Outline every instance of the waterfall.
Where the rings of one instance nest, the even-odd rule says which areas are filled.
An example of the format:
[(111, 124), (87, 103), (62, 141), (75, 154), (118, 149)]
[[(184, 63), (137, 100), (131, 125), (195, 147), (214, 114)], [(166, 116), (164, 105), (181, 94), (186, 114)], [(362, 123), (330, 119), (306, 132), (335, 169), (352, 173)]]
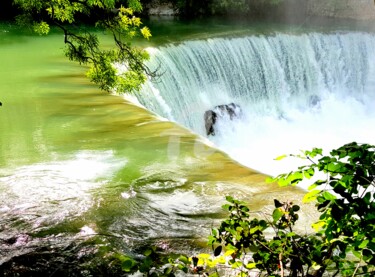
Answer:
[(325, 34), (319, 33), (292, 34), (280, 33), (269, 36), (264, 35), (235, 38), (220, 38), (185, 42), (177, 45), (168, 45), (151, 51), (150, 68), (160, 67), (161, 76), (155, 80), (147, 82), (138, 96), (138, 101), (148, 109), (169, 120), (174, 121), (205, 137), (203, 114), (206, 110), (213, 109), (216, 105), (234, 103), (240, 105), (244, 113), (242, 119), (220, 123), (218, 135), (210, 138), (215, 144), (241, 163), (269, 174), (275, 174), (286, 169), (275, 165), (273, 159), (278, 155), (314, 147), (333, 148), (354, 140), (358, 142), (375, 143), (375, 96), (375, 36), (367, 33), (353, 32)]

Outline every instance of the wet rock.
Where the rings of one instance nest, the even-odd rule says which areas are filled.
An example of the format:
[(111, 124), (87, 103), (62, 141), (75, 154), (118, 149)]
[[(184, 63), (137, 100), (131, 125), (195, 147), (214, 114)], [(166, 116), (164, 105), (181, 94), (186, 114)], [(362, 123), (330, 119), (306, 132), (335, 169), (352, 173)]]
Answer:
[(171, 3), (166, 2), (161, 0), (153, 0), (155, 1), (151, 1), (145, 5), (145, 7), (146, 11), (149, 16), (176, 16), (178, 13), (178, 9)]
[(4, 239), (3, 240), (6, 245), (18, 247), (16, 246), (23, 246), (27, 244), (30, 240), (31, 239), (29, 235), (25, 234), (20, 234), (16, 236)]
[(315, 95), (311, 95), (309, 98), (309, 106), (312, 107), (319, 106), (321, 100), (319, 96)]
[(0, 241), (0, 276), (9, 277), (16, 277), (64, 276), (77, 277), (100, 276), (117, 276), (115, 277), (127, 276), (118, 264), (111, 264), (112, 260), (101, 254), (97, 245), (92, 240), (92, 244), (86, 241), (75, 241), (62, 237), (55, 237), (31, 239), (23, 245), (25, 236), (17, 236)]
[(217, 118), (217, 114), (213, 110), (209, 110), (204, 113), (204, 115), (205, 127), (207, 136), (210, 135), (215, 135), (214, 125), (215, 125)]
[(229, 118), (231, 120), (238, 118), (242, 116), (242, 112), (241, 108), (238, 104), (232, 103), (228, 104), (215, 106), (212, 110), (205, 111), (204, 115), (205, 127), (207, 136), (211, 135), (214, 136), (215, 134), (215, 125), (219, 119), (220, 120), (221, 120), (225, 118)]

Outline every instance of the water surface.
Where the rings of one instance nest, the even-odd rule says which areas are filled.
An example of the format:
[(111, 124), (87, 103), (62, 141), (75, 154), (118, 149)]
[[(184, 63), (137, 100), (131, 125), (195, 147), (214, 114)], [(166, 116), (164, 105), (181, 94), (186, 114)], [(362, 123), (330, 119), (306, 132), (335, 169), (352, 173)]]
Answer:
[(3, 254), (0, 259), (0, 264), (5, 263), (15, 256), (25, 255), (40, 245), (61, 247), (62, 242), (81, 241), (81, 235), (87, 231), (104, 234), (111, 245), (121, 251), (128, 252), (145, 243), (160, 243), (170, 248), (190, 250), (197, 246), (195, 239), (200, 238), (223, 217), (220, 207), (228, 194), (248, 201), (254, 211), (270, 211), (273, 198), (291, 198), (302, 193), (297, 189), (283, 189), (264, 183), (265, 176), (238, 163), (216, 148), (208, 140), (177, 124), (166, 120), (144, 108), (132, 104), (120, 96), (111, 95), (101, 92), (84, 77), (85, 68), (70, 62), (62, 54), (62, 34), (53, 34), (47, 37), (32, 36), (9, 26), (1, 26), (0, 41), (0, 101), (4, 104), (0, 108), (0, 238), (3, 243)]

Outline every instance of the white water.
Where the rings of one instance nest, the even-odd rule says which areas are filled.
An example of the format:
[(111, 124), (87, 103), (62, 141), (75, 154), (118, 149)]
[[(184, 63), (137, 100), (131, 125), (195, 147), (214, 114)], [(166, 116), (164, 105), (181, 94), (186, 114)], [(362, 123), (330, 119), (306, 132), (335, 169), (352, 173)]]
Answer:
[(69, 160), (58, 161), (29, 165), (18, 168), (8, 176), (0, 177), (0, 215), (3, 219), (18, 216), (19, 219), (29, 223), (34, 228), (38, 228), (52, 223), (56, 224), (62, 221), (66, 218), (78, 217), (92, 207), (93, 203), (92, 194), (93, 190), (99, 188), (107, 182), (106, 180), (110, 177), (127, 163), (128, 161), (116, 159), (111, 151), (81, 151)]
[[(367, 33), (337, 33), (331, 34), (309, 33), (300, 35), (278, 34), (271, 36), (253, 36), (241, 38), (190, 41), (153, 50), (150, 67), (156, 67), (160, 62), (163, 75), (155, 82), (148, 82), (138, 97), (139, 102), (155, 113), (184, 125), (200, 135), (205, 136), (203, 115), (206, 110), (213, 109), (216, 105), (233, 103), (240, 104), (244, 113), (244, 117), (235, 121), (219, 122), (217, 135), (209, 138), (214, 144), (245, 165), (263, 172), (274, 175), (293, 168), (301, 161), (274, 161), (274, 157), (317, 147), (330, 149), (352, 141), (375, 144), (375, 36)], [(312, 103), (313, 98), (319, 99), (317, 104)]]

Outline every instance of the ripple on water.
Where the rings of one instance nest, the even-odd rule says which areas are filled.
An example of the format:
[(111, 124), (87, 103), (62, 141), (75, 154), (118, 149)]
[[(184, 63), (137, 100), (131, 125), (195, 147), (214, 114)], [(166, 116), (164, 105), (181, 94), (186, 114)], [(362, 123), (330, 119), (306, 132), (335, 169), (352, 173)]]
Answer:
[(75, 218), (80, 216), (92, 206), (93, 202), (91, 190), (102, 186), (111, 175), (126, 164), (126, 160), (115, 158), (112, 151), (98, 152), (100, 151), (81, 151), (72, 158), (67, 160), (36, 164), (20, 167), (6, 177), (0, 177), (0, 212), (3, 223), (1, 224), (9, 227), (13, 226), (15, 221), (28, 223), (26, 225), (34, 229), (48, 225), (58, 223), (69, 217)]

